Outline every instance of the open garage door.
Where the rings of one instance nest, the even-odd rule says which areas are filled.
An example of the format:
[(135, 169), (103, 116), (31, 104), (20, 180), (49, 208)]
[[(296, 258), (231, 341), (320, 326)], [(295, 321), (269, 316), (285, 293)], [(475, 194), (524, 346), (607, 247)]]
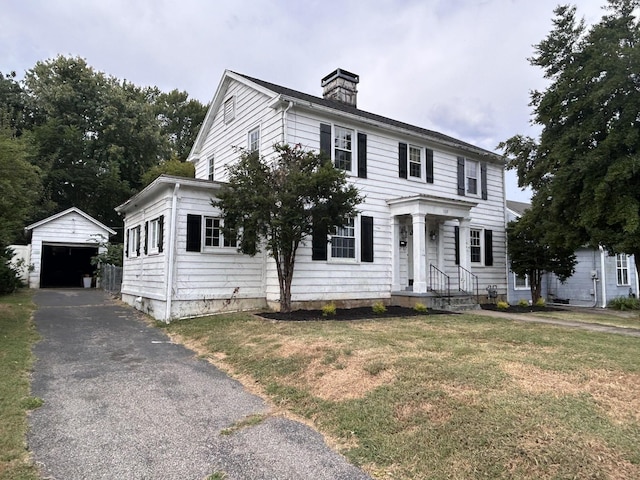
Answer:
[(91, 257), (98, 255), (98, 247), (82, 246), (43, 245), (42, 257), (40, 286), (43, 288), (79, 288), (83, 286), (83, 278), (86, 274), (93, 275), (95, 269), (91, 264)]

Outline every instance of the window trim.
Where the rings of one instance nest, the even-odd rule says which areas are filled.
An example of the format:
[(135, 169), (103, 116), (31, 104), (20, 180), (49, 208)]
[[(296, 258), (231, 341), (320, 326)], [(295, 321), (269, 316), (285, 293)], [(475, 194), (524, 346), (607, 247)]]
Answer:
[[(410, 179), (423, 181), (423, 172), (425, 163), (423, 159), (424, 157), (423, 153), (424, 149), (416, 145), (408, 144), (407, 155), (407, 171), (409, 180)], [(413, 175), (412, 173), (412, 165), (418, 165), (419, 175)], [(412, 151), (418, 153), (419, 157), (418, 162), (412, 161)]]
[(149, 228), (148, 239), (149, 243), (148, 252), (147, 250), (148, 255), (159, 254), (160, 226), (160, 217), (150, 220), (148, 224)]
[[(330, 242), (331, 244), (328, 250), (328, 259), (335, 262), (349, 262), (347, 263), (357, 262), (359, 258), (359, 254), (358, 241), (360, 234), (358, 226), (359, 222), (357, 221), (358, 217), (351, 217), (348, 224), (342, 226), (335, 229), (331, 236)], [(334, 242), (335, 238), (351, 239), (353, 243), (353, 256), (346, 257), (342, 256), (334, 256)], [(338, 229), (348, 229), (353, 228), (353, 236), (345, 235), (338, 235)], [(335, 248), (350, 249), (350, 247), (336, 247)]]
[(140, 257), (140, 236), (141, 228), (139, 224), (138, 226), (132, 227), (128, 229), (128, 239), (127, 248), (128, 256), (133, 258)]
[[(356, 130), (354, 129), (334, 124), (332, 132), (332, 159), (334, 167), (342, 170), (350, 174), (354, 174), (354, 161), (357, 157), (357, 137)], [(338, 150), (350, 153), (349, 162), (349, 168), (343, 168), (338, 166), (336, 162), (337, 157), (336, 152)], [(343, 148), (336, 145), (338, 138), (338, 134), (340, 130), (348, 132), (350, 136), (348, 141), (350, 146), (350, 149)]]
[[(260, 153), (261, 141), (261, 130), (259, 125), (255, 127), (248, 130), (247, 137), (247, 151), (250, 153), (256, 152)], [(253, 133), (257, 133), (257, 146), (254, 148), (252, 148), (252, 142), (251, 137)]]
[[(620, 254), (616, 254), (616, 286), (630, 286), (629, 261), (629, 255), (622, 253), (618, 253)], [(626, 277), (626, 283), (620, 283), (621, 278), (620, 277), (621, 273)], [(622, 278), (624, 282), (625, 278)]]
[[(514, 290), (521, 291), (526, 291), (530, 290), (530, 282), (528, 274), (525, 274), (524, 277), (523, 277), (519, 275), (514, 272), (512, 272), (513, 276), (513, 280)], [(518, 278), (524, 278), (524, 286), (520, 286), (516, 283)]]
[(210, 181), (214, 181), (215, 175), (215, 166), (214, 155), (212, 155), (208, 157), (208, 180)]
[[(475, 265), (480, 266), (484, 266), (484, 233), (483, 235), (484, 229), (480, 228), (473, 228), (473, 227), (469, 229), (469, 263)], [(479, 261), (473, 261), (473, 249), (477, 247), (478, 251)], [(472, 241), (474, 232), (478, 232), (478, 245), (474, 246)]]
[[(201, 251), (205, 252), (208, 251), (217, 251), (225, 249), (237, 249), (237, 239), (233, 243), (224, 236), (223, 230), (224, 222), (221, 217), (209, 216), (202, 216), (202, 224), (201, 233), (202, 237), (201, 242), (202, 247)], [(212, 234), (215, 230), (219, 230), (217, 236), (210, 236), (211, 240), (217, 239), (218, 245), (208, 245), (207, 242), (208, 241), (207, 230), (212, 230)], [(212, 226), (208, 227), (208, 220), (212, 221)], [(213, 225), (214, 221), (218, 221), (218, 225), (217, 227)]]
[[(465, 157), (464, 174), (465, 196), (479, 197), (482, 186), (480, 185), (481, 181), (480, 169), (481, 167), (479, 161), (469, 159)], [(469, 180), (471, 179), (475, 180), (475, 192), (469, 192)], [(470, 168), (468, 167), (473, 164), (475, 168), (475, 178), (469, 175)]]

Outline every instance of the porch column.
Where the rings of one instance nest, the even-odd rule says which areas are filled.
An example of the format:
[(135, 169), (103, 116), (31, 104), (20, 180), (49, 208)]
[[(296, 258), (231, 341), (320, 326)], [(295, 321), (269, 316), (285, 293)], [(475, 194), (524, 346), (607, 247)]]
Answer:
[(441, 271), (445, 272), (445, 264), (444, 245), (445, 233), (444, 222), (440, 221), (437, 226), (437, 249), (438, 255), (437, 262), (438, 260), (437, 268)]
[(471, 218), (459, 218), (459, 232), (460, 254), (460, 266), (470, 271), (470, 224)]
[(413, 234), (412, 238), (413, 246), (413, 292), (420, 293), (427, 293), (426, 253), (425, 214), (412, 214), (412, 218)]
[(401, 290), (400, 281), (400, 221), (398, 216), (393, 216), (392, 219), (391, 237), (392, 249), (391, 247), (392, 255), (392, 291), (396, 292)]

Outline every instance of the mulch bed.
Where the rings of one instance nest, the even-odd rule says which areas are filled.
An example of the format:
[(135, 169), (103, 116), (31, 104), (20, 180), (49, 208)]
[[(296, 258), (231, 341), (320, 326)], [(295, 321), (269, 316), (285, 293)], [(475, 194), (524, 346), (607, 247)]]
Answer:
[(372, 321), (379, 318), (404, 317), (425, 316), (443, 314), (453, 314), (456, 312), (429, 309), (427, 312), (418, 312), (411, 308), (395, 306), (387, 306), (386, 312), (378, 314), (373, 312), (371, 307), (362, 307), (337, 309), (335, 315), (323, 316), (322, 310), (298, 310), (286, 313), (278, 312), (270, 312), (258, 314), (259, 316), (267, 319), (283, 321), (311, 321), (334, 320), (342, 321), (371, 319)]
[(515, 305), (511, 305), (506, 309), (499, 309), (496, 304), (480, 304), (481, 308), (484, 310), (498, 311), (508, 313), (526, 313), (543, 312), (562, 311), (566, 311), (566, 309), (557, 307), (545, 306), (538, 306), (534, 305), (526, 306)]

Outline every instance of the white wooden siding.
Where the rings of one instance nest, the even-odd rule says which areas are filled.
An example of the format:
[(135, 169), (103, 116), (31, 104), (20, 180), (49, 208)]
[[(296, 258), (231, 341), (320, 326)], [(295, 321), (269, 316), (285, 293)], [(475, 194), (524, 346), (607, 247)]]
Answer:
[[(31, 249), (31, 257), (30, 261), (34, 268), (29, 275), (29, 287), (39, 289), (40, 281), (43, 245), (88, 246), (95, 247), (109, 239), (109, 232), (100, 227), (75, 211), (71, 211), (67, 214), (36, 227), (32, 230)], [(104, 247), (100, 247), (98, 251), (103, 251)]]

